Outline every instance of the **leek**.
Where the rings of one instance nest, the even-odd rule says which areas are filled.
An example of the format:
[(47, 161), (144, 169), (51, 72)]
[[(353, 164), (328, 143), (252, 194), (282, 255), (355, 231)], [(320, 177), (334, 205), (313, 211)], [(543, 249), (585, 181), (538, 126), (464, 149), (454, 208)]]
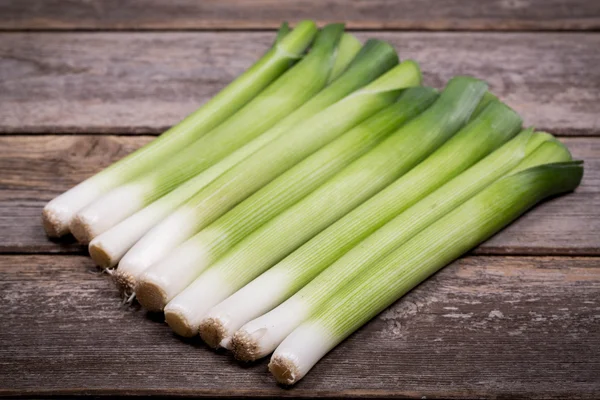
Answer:
[(360, 241), (394, 217), (501, 145), (516, 134), (521, 124), (521, 119), (514, 111), (497, 101), (490, 103), (486, 101), (487, 107), (460, 131), (424, 161), (386, 188), (316, 236), (269, 270), (221, 303), (210, 310), (200, 323), (200, 334), (210, 346), (229, 347), (231, 337), (242, 325), (272, 309), (308, 283), (319, 273)]
[[(268, 355), (297, 326), (314, 312), (329, 294), (342, 286), (375, 260), (383, 257), (411, 237), (513, 168), (527, 155), (533, 157), (537, 150), (548, 138), (543, 135), (535, 135), (531, 138), (531, 131), (525, 131), (516, 138), (402, 213), (358, 244), (326, 269), (312, 281), (278, 307), (266, 314), (244, 325), (234, 336), (232, 345), (237, 358), (244, 360), (253, 360)], [(556, 141), (550, 141), (548, 145), (567, 160), (569, 156)]]
[[(435, 272), (500, 230), (540, 201), (548, 197), (573, 190), (579, 185), (584, 170), (580, 162), (553, 163), (554, 157), (546, 157), (547, 164), (534, 166), (527, 161), (512, 173), (500, 179), (422, 231), (382, 260), (364, 269), (363, 273), (330, 297), (315, 315), (295, 329), (278, 347), (272, 357), (269, 368), (278, 381), (285, 384), (293, 384), (303, 377), (322, 357), (345, 338), (377, 314)], [(544, 150), (558, 155), (557, 159), (564, 158), (564, 152), (556, 151), (559, 147), (543, 144)], [(527, 163), (529, 168), (522, 169)]]
[[(414, 62), (404, 62), (370, 84), (327, 108), (296, 127), (286, 135), (273, 141), (233, 168), (206, 187), (144, 236), (126, 255), (122, 261), (130, 258), (136, 263), (152, 264), (161, 259), (176, 246), (222, 215), (245, 198), (312, 153), (371, 115), (392, 103), (398, 96), (402, 88), (417, 85), (420, 81), (420, 71)], [(168, 271), (170, 266), (159, 262), (145, 273), (147, 293), (143, 296), (138, 289), (144, 285), (137, 284), (138, 300), (144, 305), (144, 297), (148, 299), (155, 298), (154, 306), (147, 302), (145, 306), (151, 309), (162, 308), (169, 298), (162, 287), (163, 270)]]
[[(74, 215), (80, 210), (108, 191), (130, 180), (167, 160), (227, 119), (285, 72), (304, 52), (318, 31), (313, 21), (303, 21), (290, 33), (286, 34), (257, 62), (212, 99), (177, 125), (164, 132), (159, 138), (52, 200), (44, 208), (42, 216), (44, 227), (48, 236), (59, 237), (69, 233), (69, 226)], [(281, 31), (288, 30), (285, 23)]]
[(284, 171), (364, 119), (392, 102), (398, 95), (398, 89), (420, 84), (420, 72), (417, 65), (409, 61), (397, 66), (363, 89), (348, 96), (317, 113), (317, 110), (376, 78), (398, 62), (395, 52), (391, 46), (382, 41), (369, 41), (344, 74), (318, 95), (307, 107), (315, 115), (287, 130), (278, 131), (275, 138), (196, 194), (167, 218), (147, 233), (123, 258), (117, 271), (118, 279), (131, 289), (136, 283), (139, 273), (160, 260), (174, 248), (212, 221), (203, 217), (216, 218)]
[[(173, 264), (168, 273), (173, 274), (180, 270), (196, 271), (196, 275), (223, 255), (228, 250), (260, 226), (314, 190), (335, 174), (372, 148), (407, 120), (420, 113), (432, 103), (437, 96), (434, 89), (418, 87), (406, 90), (396, 102), (341, 136), (281, 175), (238, 205), (233, 209), (178, 247), (166, 258), (164, 264)], [(185, 258), (178, 258), (178, 254), (183, 254)]]
[[(260, 226), (311, 192), (337, 172), (368, 151), (404, 122), (425, 109), (435, 100), (436, 94), (434, 90), (429, 88), (413, 88), (404, 92), (396, 103), (375, 115), (320, 150), (280, 176), (216, 221), (174, 250), (161, 264), (170, 265), (169, 274), (179, 275), (179, 271), (184, 271), (189, 276), (193, 274), (197, 276), (239, 242)], [(178, 333), (188, 336), (198, 333), (196, 328), (187, 327), (184, 332), (176, 329)], [(169, 306), (165, 310), (168, 323), (170, 318)], [(184, 281), (178, 280), (183, 290)]]
[(345, 69), (352, 61), (352, 70), (345, 73), (334, 83), (330, 85), (266, 132), (177, 188), (98, 236), (91, 241), (89, 247), (90, 254), (96, 263), (103, 268), (114, 267), (129, 249), (146, 233), (155, 225), (194, 194), (232, 167), (275, 138), (289, 131), (293, 126), (341, 98), (359, 86), (369, 75), (363, 74), (363, 79), (357, 79), (355, 71), (369, 68), (375, 73), (382, 73), (384, 68), (389, 68), (398, 61), (394, 51), (387, 43), (376, 40), (368, 41), (357, 56), (355, 46), (343, 45), (348, 42), (353, 44), (358, 41), (351, 34), (344, 34), (336, 56), (334, 68)]
[(207, 168), (253, 139), (300, 106), (322, 89), (327, 84), (335, 59), (336, 49), (343, 32), (343, 24), (333, 24), (325, 27), (319, 32), (309, 54), (227, 120), (177, 154), (141, 176), (111, 190), (80, 210), (73, 218), (69, 228), (74, 236), (81, 242), (87, 244), (93, 238), (160, 197)]
[[(446, 89), (431, 107), (399, 129), (370, 151), (347, 167), (309, 195), (271, 220), (240, 242), (223, 257), (170, 302), (165, 311), (167, 322), (177, 331), (187, 331), (179, 327), (195, 329), (208, 309), (223, 300), (300, 245), (354, 208), (410, 169), (454, 134), (470, 116), (486, 89), (486, 83), (470, 78), (462, 77), (451, 80)], [(178, 285), (188, 273), (178, 271), (168, 277), (170, 287), (186, 288)]]

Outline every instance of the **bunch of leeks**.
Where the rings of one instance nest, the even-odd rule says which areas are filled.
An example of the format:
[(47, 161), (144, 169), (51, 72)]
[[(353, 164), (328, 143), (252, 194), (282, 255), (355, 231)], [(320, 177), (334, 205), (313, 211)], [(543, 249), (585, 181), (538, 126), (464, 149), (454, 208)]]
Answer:
[(465, 76), (451, 78), (441, 92), (421, 85), (420, 65), (410, 60), (401, 62), (390, 44), (372, 38), (363, 45), (339, 23), (318, 29), (312, 21), (302, 21), (292, 30), (284, 23), (268, 53), (210, 101), (154, 141), (49, 202), (43, 212), (43, 224), (49, 236), (72, 234), (81, 242), (89, 245), (90, 255), (99, 266), (108, 269), (125, 295), (152, 311), (164, 311), (168, 325), (180, 336), (200, 336), (211, 348), (226, 347), (240, 360), (252, 361), (273, 353), (269, 367), (278, 382), (291, 385), (299, 380), (333, 347), (423, 280), (486, 239), (545, 198), (574, 190), (582, 179), (583, 167), (553, 135), (524, 128), (518, 114), (489, 92), (485, 81)]

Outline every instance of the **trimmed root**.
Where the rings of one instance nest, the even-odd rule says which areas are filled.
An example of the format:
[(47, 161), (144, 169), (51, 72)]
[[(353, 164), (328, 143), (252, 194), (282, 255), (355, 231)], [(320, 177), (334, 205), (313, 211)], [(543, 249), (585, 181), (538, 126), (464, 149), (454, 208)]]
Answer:
[(259, 347), (257, 341), (247, 332), (243, 330), (238, 330), (234, 335), (231, 341), (231, 349), (234, 355), (237, 360), (244, 361), (248, 362), (257, 360), (260, 356), (259, 351)]
[(298, 369), (296, 365), (293, 361), (286, 357), (281, 355), (274, 355), (271, 360), (268, 366), (269, 370), (278, 382), (285, 385), (291, 385), (295, 383), (299, 380), (300, 376)]
[(89, 252), (91, 257), (98, 266), (105, 269), (114, 267), (116, 263), (114, 263), (112, 259), (108, 253), (100, 246), (95, 243), (89, 246)]
[(42, 222), (46, 233), (48, 237), (57, 238), (63, 236), (69, 233), (69, 226), (57, 216), (55, 212), (49, 208), (45, 207), (42, 212)]
[[(121, 293), (126, 297), (131, 296), (134, 292), (136, 282), (135, 278), (131, 275), (126, 273), (121, 272), (118, 268), (117, 270), (111, 269), (104, 269), (110, 274), (111, 274), (114, 282)], [(113, 271), (109, 273), (108, 271)]]
[(185, 315), (177, 310), (171, 309), (165, 312), (165, 320), (171, 329), (177, 334), (183, 337), (193, 337), (198, 334), (197, 329), (190, 324)]
[(131, 305), (134, 301), (136, 297), (136, 293), (134, 291), (134, 282), (133, 278), (129, 275), (121, 273), (117, 269), (111, 268), (101, 269), (101, 273), (105, 273), (111, 276), (113, 281), (117, 287), (122, 297), (122, 305)]
[(217, 349), (221, 347), (220, 344), (227, 334), (227, 332), (221, 320), (214, 318), (208, 318), (201, 323), (199, 327), (199, 333), (204, 342), (212, 348)]
[(71, 232), (76, 239), (82, 244), (88, 244), (93, 238), (93, 234), (91, 230), (89, 225), (78, 215), (76, 215), (71, 222), (69, 227)]
[(125, 305), (131, 305), (135, 299), (136, 295), (134, 291), (130, 296), (123, 296), (123, 299), (122, 304)]
[(149, 311), (154, 311), (158, 312), (163, 310), (166, 305), (168, 301), (167, 296), (163, 289), (155, 283), (146, 281), (142, 281), (137, 283), (136, 291), (138, 302), (145, 308)]

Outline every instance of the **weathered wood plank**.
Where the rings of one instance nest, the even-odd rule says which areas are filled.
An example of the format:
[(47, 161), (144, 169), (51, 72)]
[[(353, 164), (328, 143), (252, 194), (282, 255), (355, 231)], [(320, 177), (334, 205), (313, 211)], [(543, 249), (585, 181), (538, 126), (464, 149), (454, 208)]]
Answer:
[[(74, 253), (86, 251), (70, 238), (52, 241), (45, 237), (40, 221), (41, 208), (47, 201), (151, 139), (151, 137), (105, 136), (0, 136), (0, 225), (6, 228), (0, 231), (0, 252), (34, 253), (38, 252), (61, 253)], [(600, 255), (600, 156), (600, 138), (565, 138), (564, 142), (568, 145), (575, 157), (585, 160), (585, 174), (583, 182), (576, 192), (547, 202), (539, 206), (476, 250), (477, 254), (563, 254)]]
[(600, 25), (600, 7), (597, 1), (575, 0), (533, 0), (519, 1), (489, 0), (484, 3), (474, 0), (355, 0), (351, 1), (333, 0), (324, 1), (314, 0), (255, 0), (247, 1), (225, 0), (180, 0), (167, 2), (156, 0), (89, 0), (84, 2), (75, 0), (5, 0), (0, 2), (0, 29), (8, 30), (21, 29), (51, 29), (56, 30), (79, 29), (269, 29), (277, 27), (282, 20), (296, 21), (302, 19), (317, 18), (321, 23), (345, 21), (349, 27), (356, 29), (497, 30), (577, 30), (598, 29)]
[[(272, 41), (272, 33), (195, 32), (169, 33), (3, 33), (0, 38), (0, 133), (159, 133), (182, 118), (213, 95), (259, 57)], [(403, 59), (412, 58), (421, 62), (426, 84), (441, 87), (447, 79), (459, 74), (469, 74), (488, 80), (493, 91), (524, 116), (525, 122), (565, 135), (599, 135), (600, 129), (600, 51), (600, 34), (536, 34), (364, 32), (357, 35), (363, 39), (374, 36), (390, 41), (398, 50)]]
[(149, 315), (135, 307), (120, 307), (118, 295), (107, 277), (99, 275), (88, 258), (77, 256), (1, 256), (0, 261), (0, 378), (0, 395), (27, 394), (31, 396), (98, 394), (126, 394), (296, 396), (408, 397), (415, 398), (596, 398), (600, 390), (600, 306), (597, 295), (600, 288), (600, 269), (596, 258), (470, 257), (459, 261), (446, 268), (377, 317), (322, 360), (306, 378), (289, 391), (276, 386), (266, 370), (266, 360), (242, 368), (227, 353), (215, 354), (197, 341), (179, 341), (157, 315)]

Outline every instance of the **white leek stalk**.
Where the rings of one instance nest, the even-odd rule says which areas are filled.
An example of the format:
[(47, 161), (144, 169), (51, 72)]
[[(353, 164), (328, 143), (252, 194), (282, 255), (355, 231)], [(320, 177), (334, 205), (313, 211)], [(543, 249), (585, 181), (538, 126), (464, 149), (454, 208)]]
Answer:
[[(77, 212), (105, 193), (158, 165), (189, 145), (227, 119), (286, 71), (304, 52), (311, 43), (317, 32), (316, 25), (311, 21), (304, 21), (299, 23), (293, 32), (282, 35), (273, 47), (256, 63), (212, 99), (177, 125), (171, 128), (154, 141), (52, 200), (44, 208), (42, 217), (44, 227), (48, 236), (57, 237), (67, 234), (72, 219)], [(281, 32), (287, 32), (287, 24), (283, 25)]]
[[(409, 170), (455, 133), (470, 116), (486, 89), (485, 83), (471, 78), (454, 78), (434, 104), (418, 116), (411, 120), (366, 154), (351, 164), (309, 195), (271, 220), (240, 242), (181, 293), (174, 298), (165, 309), (165, 316), (170, 326), (178, 331), (181, 326), (196, 328), (206, 312), (323, 229), (338, 219)], [(178, 269), (177, 274), (169, 275), (170, 289), (183, 282)], [(178, 263), (185, 262), (184, 253)], [(210, 292), (206, 291), (207, 284), (211, 286)], [(184, 274), (190, 275), (188, 267)]]
[(394, 217), (510, 139), (519, 129), (522, 120), (510, 108), (496, 101), (489, 105), (472, 121), (424, 161), (367, 201), (316, 236), (266, 272), (208, 312), (200, 325), (200, 335), (210, 345), (228, 347), (232, 336), (243, 324), (267, 312), (288, 298), (356, 244)]
[[(497, 232), (544, 198), (574, 190), (580, 182), (583, 172), (581, 162), (554, 163), (565, 158), (565, 151), (554, 143), (547, 142), (541, 145), (536, 160), (527, 160), (508, 175), (500, 179), (429, 226), (386, 257), (364, 269), (360, 275), (332, 295), (317, 313), (294, 330), (278, 347), (272, 357), (269, 368), (277, 380), (284, 384), (293, 384), (299, 380), (329, 351), (349, 335), (392, 303), (435, 272)], [(545, 157), (539, 155), (546, 151)], [(536, 158), (535, 152), (531, 155)]]

